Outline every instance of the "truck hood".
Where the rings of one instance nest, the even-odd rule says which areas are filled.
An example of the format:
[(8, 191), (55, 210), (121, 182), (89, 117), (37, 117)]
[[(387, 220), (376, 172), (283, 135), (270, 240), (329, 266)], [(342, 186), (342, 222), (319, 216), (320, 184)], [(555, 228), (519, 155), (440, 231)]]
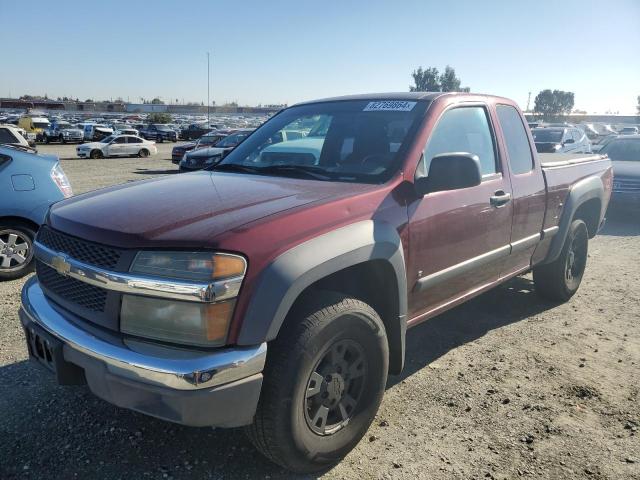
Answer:
[(187, 154), (187, 158), (207, 158), (217, 156), (222, 156), (226, 152), (232, 149), (232, 147), (227, 148), (211, 147), (207, 147), (205, 148), (199, 148), (191, 151)]
[(74, 197), (54, 205), (50, 211), (48, 224), (55, 229), (91, 241), (124, 248), (160, 247), (181, 248), (216, 248), (216, 235), (240, 228), (249, 223), (274, 214), (315, 202), (373, 188), (373, 185), (318, 181), (222, 172), (199, 171), (195, 173), (165, 176), (145, 181), (110, 187)]
[(612, 162), (614, 177), (628, 177), (640, 179), (640, 159), (637, 161), (614, 161)]

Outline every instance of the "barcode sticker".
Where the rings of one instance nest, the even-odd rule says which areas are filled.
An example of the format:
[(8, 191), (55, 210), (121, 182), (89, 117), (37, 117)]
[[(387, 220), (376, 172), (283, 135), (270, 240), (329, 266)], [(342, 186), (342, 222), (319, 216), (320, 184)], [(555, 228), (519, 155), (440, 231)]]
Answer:
[(417, 102), (413, 101), (389, 100), (382, 101), (369, 102), (362, 111), (410, 111), (413, 109)]

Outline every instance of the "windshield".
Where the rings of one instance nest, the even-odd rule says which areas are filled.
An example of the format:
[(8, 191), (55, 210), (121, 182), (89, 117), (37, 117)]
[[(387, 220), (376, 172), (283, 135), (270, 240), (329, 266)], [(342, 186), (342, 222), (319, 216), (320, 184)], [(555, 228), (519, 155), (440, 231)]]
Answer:
[(222, 137), (223, 136), (217, 135), (205, 135), (200, 138), (197, 142), (197, 146), (209, 145), (213, 145), (217, 143)]
[(33, 123), (33, 127), (36, 128), (44, 129), (48, 128), (50, 124), (47, 122), (35, 122), (35, 120)]
[(116, 138), (116, 137), (112, 135), (104, 138), (99, 141), (101, 143), (109, 143)]
[(532, 131), (533, 137), (535, 142), (552, 142), (559, 143), (562, 139), (563, 134), (563, 130), (554, 130), (543, 128), (537, 128)]
[(214, 145), (217, 147), (221, 147), (223, 148), (228, 147), (232, 147), (236, 146), (242, 142), (251, 132), (240, 132), (228, 136), (223, 139)]
[(640, 162), (640, 139), (615, 139), (602, 148), (600, 153), (607, 154), (611, 160), (618, 161), (635, 161)]
[(57, 125), (59, 129), (70, 129), (75, 128), (70, 123), (64, 122), (58, 122), (58, 124)]
[(156, 129), (160, 131), (171, 131), (171, 130), (168, 126), (164, 125), (155, 125)]
[[(354, 100), (311, 104), (289, 108), (274, 116), (234, 150), (219, 164), (213, 169), (261, 174), (298, 176), (327, 180), (376, 183), (388, 180), (398, 168), (399, 154), (411, 139), (427, 106), (427, 102)], [(301, 132), (301, 136), (292, 140), (285, 140), (287, 131)]]

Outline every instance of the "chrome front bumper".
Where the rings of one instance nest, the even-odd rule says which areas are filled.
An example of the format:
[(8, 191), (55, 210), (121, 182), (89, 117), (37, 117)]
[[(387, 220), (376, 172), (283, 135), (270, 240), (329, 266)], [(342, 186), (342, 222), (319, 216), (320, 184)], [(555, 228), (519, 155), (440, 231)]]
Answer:
[(82, 329), (64, 317), (45, 296), (38, 283), (36, 277), (32, 277), (26, 284), (22, 292), (22, 311), (33, 322), (64, 343), (66, 347), (103, 362), (109, 372), (120, 377), (158, 386), (181, 390), (191, 390), (212, 387), (236, 381), (262, 372), (265, 363), (267, 348), (266, 343), (255, 346), (220, 350), (213, 352), (180, 349), (136, 341), (123, 340), (120, 344), (112, 343)]
[[(90, 327), (82, 328), (75, 323), (73, 315), (62, 311), (45, 296), (34, 276), (25, 285), (22, 292), (22, 307), (19, 315), (24, 328), (31, 359), (43, 364), (43, 355), (38, 353), (38, 345), (47, 344), (45, 350), (53, 353), (53, 361), (44, 362), (47, 369), (54, 371), (60, 384), (86, 384), (94, 394), (113, 404), (172, 422), (193, 426), (237, 427), (252, 423), (260, 395), (267, 349), (266, 343), (250, 347), (222, 349), (215, 351), (190, 350), (121, 338)], [(48, 353), (44, 357), (51, 359)]]

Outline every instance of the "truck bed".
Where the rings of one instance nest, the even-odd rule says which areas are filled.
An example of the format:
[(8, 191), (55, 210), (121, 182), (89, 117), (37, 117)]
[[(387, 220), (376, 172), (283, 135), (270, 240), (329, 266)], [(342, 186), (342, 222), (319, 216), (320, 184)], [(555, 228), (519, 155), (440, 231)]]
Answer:
[(558, 153), (539, 153), (538, 156), (543, 168), (549, 168), (572, 165), (574, 164), (605, 159), (607, 155), (595, 154), (580, 154)]

